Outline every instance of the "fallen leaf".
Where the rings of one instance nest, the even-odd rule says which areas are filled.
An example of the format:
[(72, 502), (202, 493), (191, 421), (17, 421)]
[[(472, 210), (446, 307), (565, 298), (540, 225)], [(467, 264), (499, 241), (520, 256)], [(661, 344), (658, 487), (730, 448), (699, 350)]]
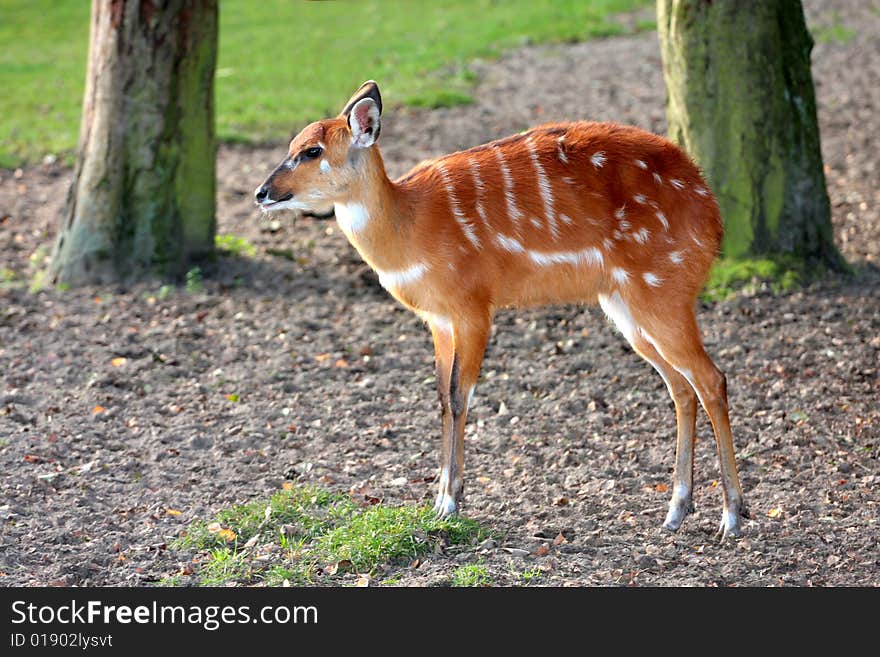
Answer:
[(231, 529), (225, 528), (217, 532), (217, 535), (222, 538), (228, 542), (235, 540), (237, 536)]
[(208, 524), (206, 528), (209, 533), (216, 533), (222, 530), (222, 525), (218, 522), (215, 522)]
[(541, 545), (537, 547), (533, 554), (533, 555), (538, 556), (544, 556), (549, 553), (549, 549), (546, 545), (542, 543)]
[(348, 367), (348, 363), (344, 358), (340, 358), (335, 362), (334, 366), (337, 368), (346, 368)]
[(342, 573), (351, 571), (352, 565), (352, 561), (344, 559), (324, 568), (324, 573), (331, 575), (331, 576), (341, 572)]
[(331, 356), (331, 354), (327, 353), (323, 353), (315, 355), (315, 360), (320, 363), (322, 363), (328, 360)]
[(282, 489), (288, 491), (293, 490), (294, 486), (293, 482), (289, 481), (284, 481), (282, 484)]
[(171, 508), (167, 508), (166, 510), (166, 514), (172, 516), (178, 516), (182, 515), (182, 511)]
[(370, 583), (370, 579), (369, 575), (362, 575), (358, 577), (355, 586), (358, 587), (369, 587)]
[(126, 364), (127, 360), (127, 358), (123, 357), (116, 357), (112, 359), (111, 360), (111, 364), (115, 367), (120, 367)]
[(100, 405), (95, 405), (92, 409), (92, 415), (102, 413), (106, 411), (105, 407), (104, 407)]
[(226, 399), (230, 401), (231, 402), (238, 402), (240, 398), (238, 394), (234, 393), (230, 393), (226, 395)]
[(668, 491), (668, 485), (664, 483), (657, 483), (654, 487), (655, 492), (664, 493)]
[(568, 498), (562, 496), (554, 500), (554, 505), (559, 506), (566, 506), (569, 502)]
[(767, 514), (770, 518), (776, 518), (780, 517), (783, 511), (780, 507), (776, 507), (776, 508), (770, 510)]
[(257, 542), (259, 538), (259, 535), (256, 535), (252, 537), (244, 544), (244, 548), (250, 548), (254, 546)]
[(554, 539), (553, 543), (556, 547), (557, 546), (564, 544), (569, 542), (568, 541), (562, 533), (563, 532), (559, 532), (557, 536)]
[(43, 458), (39, 456), (31, 454), (27, 454), (22, 458), (26, 462), (35, 463), (39, 463), (43, 462)]

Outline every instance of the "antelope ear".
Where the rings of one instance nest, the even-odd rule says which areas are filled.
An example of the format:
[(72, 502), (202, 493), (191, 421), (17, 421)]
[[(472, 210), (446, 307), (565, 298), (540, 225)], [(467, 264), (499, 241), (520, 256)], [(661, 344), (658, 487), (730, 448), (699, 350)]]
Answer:
[(357, 147), (366, 148), (373, 145), (378, 138), (380, 131), (380, 118), (382, 110), (382, 99), (377, 83), (371, 80), (364, 83), (355, 93), (346, 104), (340, 115), (347, 119), (351, 132), (352, 144)]
[(380, 129), (380, 112), (379, 107), (373, 99), (368, 97), (357, 101), (351, 110), (348, 119), (351, 135), (351, 142), (354, 147), (367, 148), (373, 145), (377, 140)]
[(346, 104), (343, 110), (341, 111), (340, 116), (348, 118), (354, 106), (361, 100), (365, 98), (370, 98), (376, 103), (380, 116), (382, 111), (382, 101), (379, 88), (376, 82), (372, 80), (368, 80), (355, 92)]

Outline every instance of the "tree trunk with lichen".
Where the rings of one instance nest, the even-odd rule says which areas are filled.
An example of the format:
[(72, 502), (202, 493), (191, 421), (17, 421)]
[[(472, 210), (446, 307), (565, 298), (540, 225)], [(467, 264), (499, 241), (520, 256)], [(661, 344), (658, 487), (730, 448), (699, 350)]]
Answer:
[(128, 279), (151, 273), (174, 276), (182, 273), (193, 259), (212, 253), (215, 228), (215, 142), (213, 86), (217, 44), (217, 0), (93, 0), (86, 90), (75, 171), (48, 272), (53, 283), (73, 284)]
[(658, 23), (667, 93), (667, 113), (670, 137), (691, 154), (704, 171), (720, 205), (725, 224), (724, 255), (736, 258), (757, 255), (785, 255), (835, 266), (841, 261), (833, 242), (829, 202), (823, 169), (810, 57), (813, 42), (807, 29), (800, 0), (658, 0)]

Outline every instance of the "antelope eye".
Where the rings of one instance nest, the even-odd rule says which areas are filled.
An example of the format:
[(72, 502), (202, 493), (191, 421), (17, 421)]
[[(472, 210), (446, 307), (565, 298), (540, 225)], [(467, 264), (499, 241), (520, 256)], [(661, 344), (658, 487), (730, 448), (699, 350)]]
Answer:
[(321, 147), (311, 147), (303, 151), (303, 157), (307, 159), (313, 159), (318, 157), (322, 154), (323, 150)]

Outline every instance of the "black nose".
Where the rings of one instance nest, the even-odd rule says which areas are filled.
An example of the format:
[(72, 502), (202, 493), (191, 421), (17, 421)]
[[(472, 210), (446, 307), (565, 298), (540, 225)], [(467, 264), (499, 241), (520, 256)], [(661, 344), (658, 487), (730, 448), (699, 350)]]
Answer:
[(257, 189), (255, 193), (255, 197), (257, 202), (261, 202), (268, 197), (269, 191), (266, 185), (262, 185)]

